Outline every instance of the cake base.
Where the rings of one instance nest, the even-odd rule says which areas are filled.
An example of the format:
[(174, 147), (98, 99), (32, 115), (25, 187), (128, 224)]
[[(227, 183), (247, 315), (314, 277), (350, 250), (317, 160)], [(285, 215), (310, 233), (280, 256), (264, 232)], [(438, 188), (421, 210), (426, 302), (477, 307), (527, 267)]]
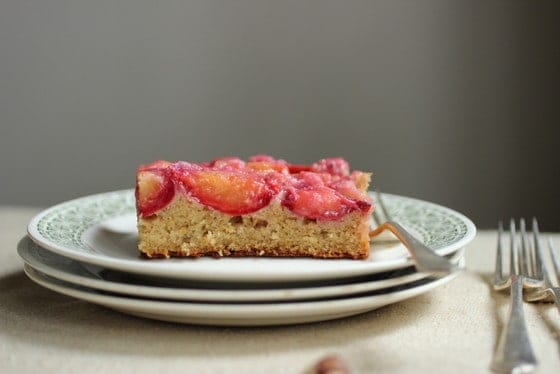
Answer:
[(178, 195), (165, 208), (153, 215), (138, 219), (139, 249), (142, 254), (150, 258), (166, 257), (237, 256), (311, 257), (318, 258), (342, 258), (363, 259), (369, 256), (369, 221), (362, 211), (357, 211), (350, 213), (342, 219), (334, 221), (313, 220), (296, 216), (277, 201), (254, 213), (244, 215), (234, 216), (218, 212), (185, 196)]

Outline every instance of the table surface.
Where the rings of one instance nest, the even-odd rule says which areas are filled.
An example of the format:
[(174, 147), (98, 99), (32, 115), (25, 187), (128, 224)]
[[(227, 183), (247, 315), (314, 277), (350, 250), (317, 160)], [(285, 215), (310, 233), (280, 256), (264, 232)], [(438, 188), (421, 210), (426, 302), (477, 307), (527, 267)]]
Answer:
[[(22, 262), (16, 252), (16, 244), (25, 234), (27, 222), (40, 209), (17, 207), (0, 207), (0, 373), (18, 372), (97, 373), (115, 372), (154, 373), (190, 372), (203, 373), (307, 373), (318, 360), (329, 354), (337, 354), (345, 360), (353, 373), (448, 373), (487, 373), (495, 346), (509, 308), (509, 295), (494, 292), (490, 284), (496, 245), (496, 232), (480, 231), (466, 250), (467, 269), (451, 282), (424, 295), (353, 317), (318, 323), (281, 327), (235, 328), (194, 326), (161, 322), (129, 316), (112, 310), (55, 293), (31, 282), (22, 271)], [(553, 304), (524, 304), (531, 339), (539, 362), (539, 373), (560, 373), (560, 316)], [(560, 234), (553, 234), (554, 241), (560, 242)]]

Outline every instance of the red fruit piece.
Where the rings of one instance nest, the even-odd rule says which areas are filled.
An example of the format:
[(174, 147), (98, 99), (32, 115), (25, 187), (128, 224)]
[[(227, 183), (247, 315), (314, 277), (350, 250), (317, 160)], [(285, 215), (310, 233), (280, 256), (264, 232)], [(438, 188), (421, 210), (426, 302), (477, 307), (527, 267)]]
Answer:
[(325, 187), (314, 187), (307, 189), (293, 189), (288, 191), (282, 203), (282, 205), (289, 209), (294, 213), (300, 216), (312, 219), (327, 220), (336, 220), (351, 212), (362, 208), (354, 201), (343, 196), (331, 188)]
[(214, 160), (210, 162), (209, 167), (220, 170), (241, 170), (245, 168), (245, 162), (239, 158), (233, 157), (226, 157), (220, 158)]
[(246, 214), (254, 212), (268, 205), (273, 195), (273, 191), (268, 187), (264, 180), (260, 175), (222, 170), (204, 170), (186, 175), (182, 180), (187, 191), (201, 203), (222, 212), (234, 215)]
[(171, 170), (167, 168), (161, 169), (153, 168), (145, 170), (140, 169), (137, 174), (136, 193), (136, 200), (140, 217), (146, 217), (153, 214), (167, 205), (171, 201), (174, 196), (175, 190), (174, 185), (170, 177)]
[(315, 163), (311, 167), (312, 171), (316, 172), (327, 173), (334, 175), (341, 176), (348, 176), (350, 172), (349, 165), (347, 161), (341, 158), (326, 158), (328, 159), (323, 159)]
[(173, 174), (176, 179), (180, 179), (183, 176), (191, 173), (197, 171), (203, 170), (203, 167), (197, 164), (187, 162), (183, 161), (179, 161), (172, 164), (170, 169), (172, 170)]
[(172, 163), (168, 161), (162, 160), (158, 160), (148, 164), (142, 165), (138, 168), (139, 171), (143, 170), (160, 169), (164, 169), (170, 166)]
[(312, 169), (310, 165), (303, 165), (293, 164), (289, 164), (288, 166), (290, 174), (295, 174), (299, 173), (303, 171), (311, 171)]
[(247, 168), (254, 170), (258, 172), (268, 172), (273, 171), (281, 173), (288, 173), (288, 169), (285, 165), (278, 163), (274, 162), (262, 161), (251, 161), (246, 164)]
[(263, 177), (267, 185), (273, 192), (273, 194), (276, 194), (288, 186), (292, 186), (294, 182), (293, 177), (288, 174), (286, 174), (275, 172), (271, 172), (264, 175)]
[(318, 187), (327, 185), (333, 181), (333, 177), (329, 174), (325, 173), (319, 173), (303, 171), (294, 176), (294, 179), (298, 181), (295, 184), (296, 188)]
[(355, 182), (350, 179), (341, 179), (330, 184), (329, 187), (334, 189), (341, 194), (351, 199), (368, 201), (371, 199), (367, 195), (357, 188)]

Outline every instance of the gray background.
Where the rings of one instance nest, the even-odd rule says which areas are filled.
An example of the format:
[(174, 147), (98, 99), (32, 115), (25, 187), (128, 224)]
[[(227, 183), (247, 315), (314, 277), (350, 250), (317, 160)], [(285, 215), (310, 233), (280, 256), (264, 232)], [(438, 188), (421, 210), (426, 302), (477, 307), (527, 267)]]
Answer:
[(560, 143), (560, 6), (558, 1), (259, 1), (127, 1), (1, 0), (0, 5), (0, 205), (48, 205), (86, 194), (132, 187), (136, 165), (158, 158), (202, 161), (222, 155), (247, 155), (264, 152), (302, 164), (330, 155), (345, 156), (355, 167), (374, 171), (374, 184), (382, 190), (426, 199), (452, 207), (470, 216), (481, 227), (495, 227), (496, 221), (511, 216), (539, 215), (543, 227), (559, 231)]

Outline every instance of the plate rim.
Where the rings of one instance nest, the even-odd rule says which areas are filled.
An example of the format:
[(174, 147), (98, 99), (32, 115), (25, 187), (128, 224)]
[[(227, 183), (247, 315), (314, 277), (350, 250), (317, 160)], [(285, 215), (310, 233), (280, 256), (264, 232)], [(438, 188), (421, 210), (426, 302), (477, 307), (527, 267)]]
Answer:
[[(410, 273), (393, 277), (375, 280), (365, 280), (348, 283), (330, 285), (311, 283), (295, 287), (279, 284), (266, 289), (209, 289), (189, 287), (187, 280), (186, 287), (174, 286), (133, 284), (99, 278), (84, 268), (85, 275), (63, 269), (63, 264), (59, 268), (43, 262), (33, 252), (42, 249), (28, 237), (23, 237), (18, 244), (18, 253), (26, 265), (52, 278), (78, 286), (124, 295), (165, 300), (242, 302), (253, 301), (282, 301), (307, 300), (336, 297), (380, 290), (405, 284), (428, 277), (429, 273)], [(462, 258), (462, 248), (452, 255)], [(62, 256), (46, 251), (55, 256)]]
[[(108, 256), (99, 256), (86, 252), (79, 252), (52, 241), (41, 234), (36, 227), (42, 218), (62, 208), (76, 204), (83, 200), (123, 195), (127, 193), (133, 193), (134, 189), (124, 189), (83, 196), (59, 203), (41, 211), (32, 218), (27, 226), (27, 232), (30, 238), (41, 247), (60, 255), (82, 262), (125, 272), (153, 276), (181, 279), (209, 280), (207, 271), (198, 271), (190, 267), (185, 275), (185, 269), (170, 267), (165, 265), (147, 266), (147, 262), (139, 262), (128, 259), (115, 258)], [(223, 281), (235, 279), (236, 281), (259, 282), (265, 281), (312, 280), (339, 278), (349, 276), (369, 274), (402, 268), (413, 264), (412, 259), (403, 257), (377, 263), (369, 262), (369, 266), (358, 266), (345, 272), (336, 271), (331, 268), (296, 276), (289, 272), (280, 272), (264, 274), (247, 273), (243, 274), (233, 271), (212, 274), (212, 280)], [(429, 201), (399, 195), (384, 193), (389, 198), (403, 199), (422, 204), (426, 204), (442, 211), (449, 215), (457, 217), (466, 227), (466, 231), (463, 237), (455, 242), (437, 250), (438, 253), (445, 255), (466, 246), (476, 236), (476, 227), (472, 221), (463, 214), (452, 209)], [(318, 259), (297, 258), (307, 260), (322, 260)], [(345, 260), (349, 261), (360, 261), (358, 260)]]
[[(452, 273), (443, 277), (433, 278), (425, 283), (388, 293), (353, 297), (352, 296), (327, 300), (290, 302), (286, 303), (260, 303), (250, 304), (206, 303), (179, 301), (158, 300), (130, 297), (96, 291), (86, 287), (76, 286), (56, 279), (54, 284), (50, 277), (24, 264), (24, 271), (29, 278), (36, 283), (48, 289), (67, 296), (120, 311), (127, 314), (138, 315), (148, 318), (169, 321), (209, 325), (247, 326), (252, 325), (262, 326), (301, 323), (299, 322), (289, 322), (290, 318), (295, 319), (305, 317), (316, 316), (304, 322), (313, 322), (333, 319), (324, 316), (337, 314), (343, 316), (347, 316), (359, 314), (387, 305), (403, 301), (420, 295), (437, 288), (455, 279), (461, 272)], [(275, 321), (267, 323), (254, 323), (257, 318), (268, 318)], [(197, 322), (196, 319), (200, 319), (213, 322)], [(30, 271), (38, 274), (39, 282), (36, 275), (30, 275)], [(230, 317), (230, 323), (223, 321)], [(190, 316), (190, 321), (184, 318)]]

